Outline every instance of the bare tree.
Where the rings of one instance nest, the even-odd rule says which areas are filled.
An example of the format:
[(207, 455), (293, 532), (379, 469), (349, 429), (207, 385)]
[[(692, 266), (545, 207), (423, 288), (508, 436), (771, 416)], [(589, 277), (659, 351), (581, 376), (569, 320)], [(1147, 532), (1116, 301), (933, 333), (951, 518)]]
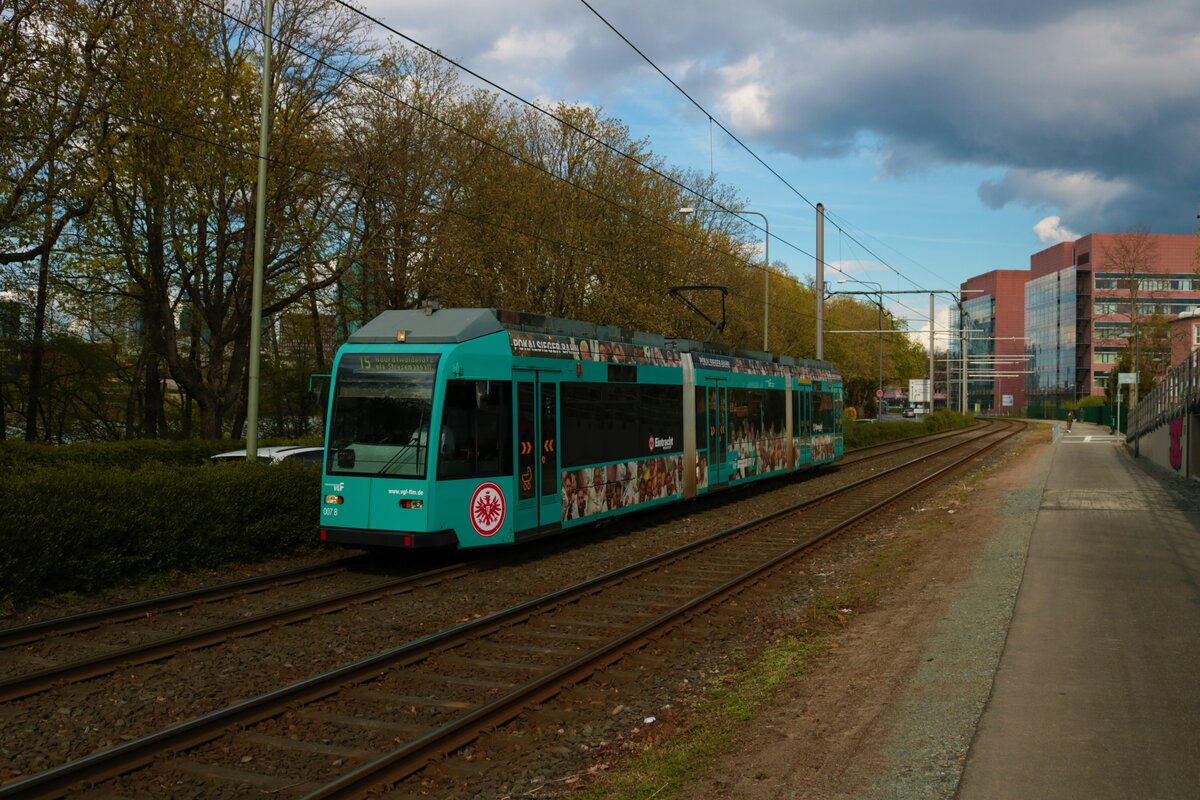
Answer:
[[(1140, 226), (1114, 236), (1112, 246), (1105, 251), (1107, 267), (1121, 275), (1120, 287), (1126, 291), (1129, 303), (1127, 311), (1130, 323), (1133, 371), (1139, 374), (1140, 383), (1142, 367), (1140, 362), (1142, 319), (1141, 303), (1148, 297), (1153, 297), (1154, 292), (1144, 290), (1144, 283), (1150, 276), (1150, 269), (1157, 259), (1157, 243), (1146, 226)], [(1137, 404), (1136, 383), (1130, 405)]]

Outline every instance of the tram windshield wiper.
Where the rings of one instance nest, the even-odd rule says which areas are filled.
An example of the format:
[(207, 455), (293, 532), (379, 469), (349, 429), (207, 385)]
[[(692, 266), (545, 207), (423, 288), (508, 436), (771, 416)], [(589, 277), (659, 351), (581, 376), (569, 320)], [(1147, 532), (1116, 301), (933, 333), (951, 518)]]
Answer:
[(376, 474), (379, 475), (385, 475), (403, 458), (410, 453), (416, 448), (420, 447), (420, 443), (409, 443), (398, 450), (395, 455), (390, 458)]

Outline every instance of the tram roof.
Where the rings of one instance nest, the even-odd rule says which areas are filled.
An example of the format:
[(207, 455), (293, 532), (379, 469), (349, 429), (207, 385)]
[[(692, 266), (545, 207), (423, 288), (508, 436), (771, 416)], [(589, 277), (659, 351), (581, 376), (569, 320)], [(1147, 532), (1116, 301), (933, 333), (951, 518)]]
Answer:
[(487, 308), (440, 308), (436, 307), (385, 311), (367, 323), (348, 338), (351, 343), (395, 344), (401, 331), (407, 344), (457, 343), (508, 330), (513, 330), (675, 349), (680, 352), (711, 353), (796, 366), (837, 370), (829, 361), (777, 356), (764, 352), (729, 347), (718, 343), (687, 339), (675, 339), (625, 328), (527, 313)]
[(507, 330), (513, 330), (659, 347), (669, 346), (662, 336), (624, 328), (505, 310), (463, 308), (386, 310), (349, 336), (349, 342), (378, 344), (399, 342), (398, 334), (404, 331), (406, 343), (456, 343)]

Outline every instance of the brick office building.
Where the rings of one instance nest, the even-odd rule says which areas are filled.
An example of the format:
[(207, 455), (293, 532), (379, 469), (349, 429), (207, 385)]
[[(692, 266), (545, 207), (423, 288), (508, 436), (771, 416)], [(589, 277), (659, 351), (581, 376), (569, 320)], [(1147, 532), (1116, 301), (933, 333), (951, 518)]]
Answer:
[[(967, 408), (985, 413), (1011, 413), (1024, 408), (1024, 372), (1028, 361), (1023, 340), (1024, 332), (1024, 288), (1030, 273), (1024, 270), (995, 270), (969, 279), (961, 285), (962, 312), (965, 316), (965, 326), (956, 307), (952, 312), (951, 327), (957, 330), (965, 328), (968, 363)], [(961, 376), (960, 343), (952, 340), (950, 370), (953, 385), (957, 387)]]
[[(1031, 255), (1030, 271), (999, 271), (975, 277), (962, 284), (962, 289), (989, 288), (988, 277), (1013, 272), (1026, 276), (1020, 301), (998, 287), (990, 294), (961, 296), (968, 313), (972, 297), (992, 297), (995, 303), (994, 318), (1000, 321), (1023, 317), (1027, 361), (1023, 402), (1032, 405), (1051, 404), (1093, 394), (1102, 396), (1111, 373), (1131, 334), (1131, 284), (1136, 291), (1139, 318), (1144, 320), (1156, 315), (1172, 318), (1200, 304), (1200, 277), (1196, 255), (1200, 240), (1191, 235), (1159, 234), (1092, 234), (1074, 241), (1061, 243)], [(992, 393), (996, 399), (1002, 394), (998, 389)]]

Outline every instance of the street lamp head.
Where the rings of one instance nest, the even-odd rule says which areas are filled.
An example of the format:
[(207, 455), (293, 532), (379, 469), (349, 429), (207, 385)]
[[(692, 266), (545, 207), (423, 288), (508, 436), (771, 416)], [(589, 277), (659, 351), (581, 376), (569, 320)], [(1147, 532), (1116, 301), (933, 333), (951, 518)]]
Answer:
[(691, 214), (695, 212), (695, 207), (681, 207), (678, 212), (685, 215)]

